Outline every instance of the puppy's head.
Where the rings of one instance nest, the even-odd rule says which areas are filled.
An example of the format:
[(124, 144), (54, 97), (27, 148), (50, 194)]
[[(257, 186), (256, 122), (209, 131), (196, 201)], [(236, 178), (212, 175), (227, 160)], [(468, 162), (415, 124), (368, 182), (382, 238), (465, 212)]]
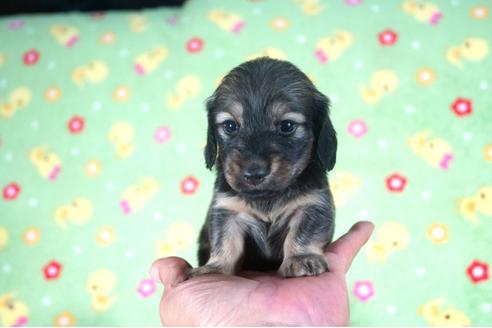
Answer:
[(337, 144), (336, 134), (328, 115), (329, 100), (316, 89), (307, 76), (291, 63), (267, 58), (262, 58), (246, 62), (235, 68), (227, 75), (207, 103), (208, 119), (208, 132), (205, 156), (207, 168), (211, 168), (217, 160), (229, 185), (238, 192), (253, 197), (269, 196), (281, 191), (293, 183), (300, 174), (310, 165), (314, 165), (323, 170), (331, 170), (335, 164)]

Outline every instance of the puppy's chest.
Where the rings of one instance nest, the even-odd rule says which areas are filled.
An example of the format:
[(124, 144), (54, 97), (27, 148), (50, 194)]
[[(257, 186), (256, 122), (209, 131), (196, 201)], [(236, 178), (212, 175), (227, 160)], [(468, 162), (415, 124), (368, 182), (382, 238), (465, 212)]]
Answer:
[(254, 248), (268, 258), (281, 256), (283, 243), (289, 231), (291, 225), (298, 215), (299, 209), (293, 206), (285, 208), (277, 208), (266, 211), (262, 211), (257, 209), (252, 209), (237, 216), (237, 218), (241, 223), (245, 229), (245, 233), (250, 240), (254, 242)]

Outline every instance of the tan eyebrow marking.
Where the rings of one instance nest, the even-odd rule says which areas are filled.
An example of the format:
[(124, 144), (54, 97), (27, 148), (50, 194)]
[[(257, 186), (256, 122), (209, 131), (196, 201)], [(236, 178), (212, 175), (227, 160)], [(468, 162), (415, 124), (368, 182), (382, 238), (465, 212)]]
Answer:
[(242, 119), (243, 109), (243, 108), (241, 104), (236, 102), (233, 102), (230, 107), (230, 109), (233, 115), (237, 117), (241, 117)]
[(242, 126), (244, 121), (243, 120), (243, 108), (241, 104), (237, 102), (233, 102), (230, 107), (230, 110), (232, 114), (236, 119), (238, 123)]
[(220, 112), (216, 115), (215, 122), (218, 124), (225, 122), (227, 120), (232, 120), (237, 121), (242, 127), (243, 123), (243, 108), (240, 103), (235, 102), (231, 104), (229, 108), (226, 109), (229, 111), (224, 111)]
[(216, 115), (215, 122), (218, 124), (224, 123), (226, 120), (230, 120), (230, 119), (234, 120), (234, 118), (232, 114), (228, 112), (220, 112)]
[(305, 116), (303, 114), (296, 112), (288, 112), (281, 117), (281, 120), (291, 120), (295, 122), (300, 124), (305, 122), (306, 120)]

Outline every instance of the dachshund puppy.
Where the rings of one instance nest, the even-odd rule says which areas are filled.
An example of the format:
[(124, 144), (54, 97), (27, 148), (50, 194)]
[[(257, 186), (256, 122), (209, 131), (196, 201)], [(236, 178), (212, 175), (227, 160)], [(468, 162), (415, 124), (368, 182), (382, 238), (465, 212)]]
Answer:
[(335, 211), (326, 173), (335, 166), (337, 143), (336, 133), (328, 116), (329, 101), (296, 66), (288, 62), (266, 58), (261, 58), (246, 62), (235, 68), (227, 75), (207, 102), (208, 120), (208, 132), (205, 153), (206, 166), (210, 169), (215, 165), (217, 170), (213, 199), (199, 238), (199, 267), (192, 270), (190, 276), (212, 273), (233, 274), (240, 270), (277, 270), (283, 277), (313, 276), (328, 271), (328, 265), (323, 251), (333, 238)]

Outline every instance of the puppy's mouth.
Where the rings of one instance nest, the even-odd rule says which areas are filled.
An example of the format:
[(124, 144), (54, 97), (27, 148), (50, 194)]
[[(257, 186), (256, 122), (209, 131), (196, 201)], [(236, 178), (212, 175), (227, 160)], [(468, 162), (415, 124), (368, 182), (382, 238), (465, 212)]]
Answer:
[(226, 173), (226, 180), (232, 189), (233, 189), (239, 194), (246, 198), (253, 199), (263, 199), (276, 197), (280, 194), (289, 186), (291, 181), (286, 177), (280, 177), (273, 175), (268, 176), (265, 180), (257, 184), (253, 184), (249, 183), (240, 177), (230, 175)]
[(304, 167), (304, 165), (293, 164), (280, 158), (274, 158), (266, 165), (255, 165), (255, 162), (249, 162), (231, 157), (226, 160), (224, 167), (224, 172), (225, 178), (230, 187), (238, 193), (245, 197), (253, 199), (264, 198), (271, 198), (282, 193), (294, 182), (296, 177)]
[(246, 191), (240, 191), (239, 193), (245, 197), (247, 198), (254, 199), (267, 198), (271, 198), (278, 194), (278, 191), (268, 190), (248, 190)]

